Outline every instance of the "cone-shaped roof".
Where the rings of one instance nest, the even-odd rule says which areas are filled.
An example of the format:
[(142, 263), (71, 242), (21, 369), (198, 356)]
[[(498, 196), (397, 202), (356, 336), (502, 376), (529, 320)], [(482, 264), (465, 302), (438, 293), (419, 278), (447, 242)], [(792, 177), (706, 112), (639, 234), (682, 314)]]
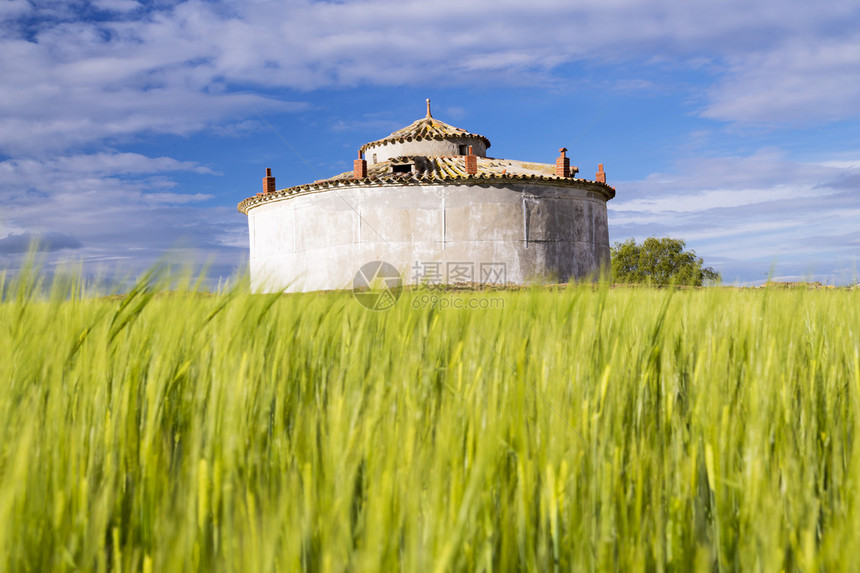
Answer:
[(482, 140), (486, 144), (486, 148), (490, 148), (490, 141), (484, 136), (472, 133), (465, 130), (448, 124), (432, 117), (428, 98), (427, 103), (427, 115), (422, 118), (382, 139), (367, 143), (360, 148), (361, 153), (371, 147), (375, 147), (387, 143), (407, 141), (458, 139), (470, 138)]

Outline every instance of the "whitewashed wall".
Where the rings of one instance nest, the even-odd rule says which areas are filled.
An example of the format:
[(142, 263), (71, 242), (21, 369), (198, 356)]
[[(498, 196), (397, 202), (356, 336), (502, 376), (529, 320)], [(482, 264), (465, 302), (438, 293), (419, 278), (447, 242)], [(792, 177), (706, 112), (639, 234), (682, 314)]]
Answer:
[(537, 280), (567, 281), (573, 278), (584, 278), (609, 262), (609, 247), (606, 198), (595, 185), (584, 181), (580, 187), (533, 184), (491, 185), (429, 185), (342, 187), (287, 197), (252, 207), (249, 211), (251, 287), (259, 291), (304, 291), (349, 288), (358, 269), (366, 262), (383, 259), (400, 269), (406, 284), (414, 283), (414, 267), (429, 262), (473, 264), (476, 272), (481, 263), (505, 263), (507, 283), (524, 284)]

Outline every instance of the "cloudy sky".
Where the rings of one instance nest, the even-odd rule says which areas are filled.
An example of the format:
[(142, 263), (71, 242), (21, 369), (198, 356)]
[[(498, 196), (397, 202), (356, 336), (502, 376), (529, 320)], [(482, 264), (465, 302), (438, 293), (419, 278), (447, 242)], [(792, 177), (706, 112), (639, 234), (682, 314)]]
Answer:
[(733, 0), (686, 2), (671, 0), (472, 0), (254, 1), (0, 0), (0, 267), (14, 267), (31, 240), (39, 238), (48, 265), (71, 259), (102, 272), (139, 271), (161, 258), (211, 264), (211, 274), (228, 276), (247, 259), (247, 227), (235, 203), (258, 191), (265, 167), (272, 167), (281, 188), (349, 170), (358, 147), (424, 116), (424, 98), (432, 98), (436, 118), (490, 137), (495, 157), (553, 162), (559, 147), (566, 146), (583, 176), (591, 177), (602, 162), (618, 195), (609, 205), (611, 241), (655, 235), (682, 238), (729, 282), (759, 282), (768, 276), (846, 284), (860, 277), (860, 2), (836, 0), (821, 4), (796, 0)]

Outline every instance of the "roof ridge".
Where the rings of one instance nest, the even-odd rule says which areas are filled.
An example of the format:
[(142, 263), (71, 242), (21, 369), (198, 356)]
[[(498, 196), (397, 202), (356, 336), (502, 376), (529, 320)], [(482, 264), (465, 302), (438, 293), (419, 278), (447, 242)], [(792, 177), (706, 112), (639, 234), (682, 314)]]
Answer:
[(386, 143), (430, 139), (442, 140), (448, 138), (469, 138), (482, 140), (487, 148), (491, 147), (489, 139), (482, 135), (473, 133), (461, 128), (454, 126), (431, 116), (428, 99), (428, 111), (427, 115), (396, 131), (381, 139), (366, 143), (360, 148), (360, 152), (364, 152), (367, 148), (375, 147)]
[(576, 178), (563, 178), (553, 175), (494, 173), (487, 172), (471, 175), (458, 171), (453, 174), (435, 175), (426, 174), (419, 176), (412, 174), (385, 174), (381, 176), (367, 177), (359, 179), (336, 179), (322, 180), (278, 190), (272, 193), (259, 193), (240, 202), (236, 209), (246, 214), (248, 209), (260, 203), (281, 199), (294, 195), (323, 191), (333, 187), (377, 185), (433, 185), (442, 182), (458, 182), (462, 184), (478, 183), (489, 180), (504, 180), (557, 185), (561, 183), (566, 187), (578, 187), (585, 185), (604, 189), (609, 199), (614, 198), (616, 192), (615, 188), (603, 182)]

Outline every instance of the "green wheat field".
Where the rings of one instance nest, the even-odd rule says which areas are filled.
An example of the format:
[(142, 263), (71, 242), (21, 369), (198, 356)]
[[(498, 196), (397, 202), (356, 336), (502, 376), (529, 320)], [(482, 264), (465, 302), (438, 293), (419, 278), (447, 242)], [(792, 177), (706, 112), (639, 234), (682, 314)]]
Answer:
[(622, 571), (850, 571), (860, 563), (860, 290), (611, 288), (607, 285), (449, 293), (440, 296), (495, 300), (491, 308), (459, 309), (417, 304), (408, 290), (390, 311), (369, 312), (348, 293), (254, 296), (239, 286), (216, 294), (204, 293), (195, 283), (146, 277), (124, 295), (93, 297), (79, 278), (42, 282), (35, 272), (0, 279), (0, 569), (4, 571)]

